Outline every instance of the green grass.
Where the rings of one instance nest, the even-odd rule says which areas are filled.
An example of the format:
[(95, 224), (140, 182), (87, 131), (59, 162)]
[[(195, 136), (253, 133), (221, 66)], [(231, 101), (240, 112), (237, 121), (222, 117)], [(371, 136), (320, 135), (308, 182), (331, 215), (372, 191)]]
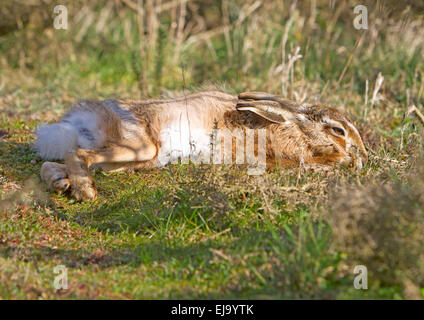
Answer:
[[(422, 108), (424, 75), (423, 42), (411, 47), (408, 42), (411, 36), (421, 36), (410, 29), (396, 33), (380, 25), (377, 38), (370, 32), (355, 53), (342, 80), (338, 81), (360, 33), (352, 28), (348, 8), (328, 33), (334, 11), (319, 2), (313, 26), (301, 24), (311, 18), (309, 11), (299, 8), (290, 13), (288, 5), (275, 7), (267, 2), (228, 33), (231, 49), (222, 34), (187, 46), (184, 39), (176, 62), (177, 44), (168, 33), (171, 17), (166, 13), (160, 16), (159, 38), (152, 42), (150, 61), (146, 69), (148, 83), (147, 94), (151, 96), (194, 90), (213, 84), (229, 92), (260, 90), (281, 93), (281, 44), (288, 19), (295, 15), (286, 43), (286, 57), (299, 45), (303, 57), (296, 62), (292, 79), (285, 83), (289, 98), (300, 99), (304, 93), (311, 100), (338, 107), (351, 115), (362, 134), (371, 158), (362, 172), (336, 168), (332, 175), (307, 172), (297, 169), (270, 171), (259, 177), (248, 176), (242, 167), (173, 165), (160, 170), (107, 174), (101, 171), (93, 172), (100, 196), (93, 203), (78, 203), (68, 196), (49, 193), (38, 177), (42, 162), (32, 149), (34, 131), (39, 124), (57, 120), (72, 103), (82, 98), (138, 98), (140, 94), (139, 72), (145, 67), (140, 56), (136, 14), (126, 7), (119, 8), (120, 18), (112, 17), (99, 33), (93, 23), (79, 42), (75, 38), (83, 22), (75, 23), (68, 32), (32, 29), (31, 25), (0, 37), (0, 115), (0, 299), (69, 299), (230, 298), (290, 299), (305, 298), (338, 299), (399, 299), (423, 297), (424, 285), (422, 257), (412, 244), (421, 242), (411, 225), (423, 226), (420, 218), (412, 218), (402, 230), (387, 229), (387, 239), (399, 239), (418, 263), (389, 264), (404, 253), (389, 247), (366, 255), (368, 247), (357, 248), (342, 241), (353, 233), (361, 240), (369, 236), (360, 228), (342, 232), (343, 216), (361, 210), (343, 190), (354, 188), (371, 203), (378, 203), (378, 196), (368, 191), (375, 185), (388, 186), (397, 192), (388, 194), (404, 206), (405, 214), (422, 210), (422, 200), (405, 192), (408, 186), (419, 193), (424, 187), (410, 176), (419, 176), (423, 129), (417, 120), (403, 117), (407, 101)], [(373, 106), (364, 103), (365, 83), (369, 80), (369, 102), (378, 72), (385, 77), (380, 93), (385, 99)], [(368, 291), (353, 288), (354, 265), (369, 264)], [(222, 25), (219, 2), (198, 15), (208, 20), (208, 30)], [(55, 290), (53, 284), (57, 264), (68, 267), (69, 290)], [(244, 6), (242, 1), (229, 1), (229, 21), (235, 22)], [(98, 18), (106, 1), (98, 1), (99, 7), (90, 11)], [(365, 212), (391, 211), (382, 205), (368, 208)], [(131, 33), (125, 35), (124, 19), (132, 22)], [(398, 30), (396, 21), (387, 20), (386, 24)], [(406, 239), (403, 230), (409, 230), (410, 239)], [(181, 64), (185, 67), (183, 83)]]

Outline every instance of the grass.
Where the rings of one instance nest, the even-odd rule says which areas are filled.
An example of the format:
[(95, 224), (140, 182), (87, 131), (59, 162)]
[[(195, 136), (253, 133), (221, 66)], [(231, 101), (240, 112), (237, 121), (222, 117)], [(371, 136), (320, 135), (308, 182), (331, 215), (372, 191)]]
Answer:
[[(424, 262), (422, 250), (423, 203), (422, 196), (422, 126), (416, 119), (402, 118), (407, 106), (413, 104), (422, 109), (424, 78), (422, 20), (412, 19), (403, 30), (399, 17), (392, 14), (380, 14), (369, 5), (370, 28), (354, 52), (354, 46), (362, 33), (352, 27), (354, 0), (336, 4), (332, 10), (325, 1), (317, 1), (316, 11), (305, 1), (294, 6), (284, 0), (277, 4), (265, 1), (255, 8), (254, 2), (218, 1), (209, 7), (201, 0), (188, 5), (185, 23), (179, 34), (180, 9), (146, 14), (145, 35), (138, 32), (139, 15), (123, 2), (103, 1), (68, 3), (72, 19), (68, 32), (32, 22), (0, 38), (0, 299), (150, 299), (154, 298), (367, 299), (418, 299), (424, 296)], [(35, 128), (40, 124), (57, 120), (74, 101), (83, 98), (139, 98), (142, 91), (147, 96), (172, 95), (207, 87), (212, 84), (227, 92), (261, 90), (282, 94), (299, 101), (308, 100), (334, 106), (350, 114), (362, 134), (370, 156), (367, 166), (359, 172), (338, 168), (330, 175), (307, 172), (297, 169), (270, 171), (259, 177), (248, 176), (242, 167), (173, 165), (160, 170), (108, 174), (98, 171), (94, 173), (100, 197), (92, 203), (77, 203), (68, 196), (49, 193), (39, 178), (41, 162), (32, 149)], [(353, 267), (364, 263), (369, 270), (368, 290), (355, 290)], [(68, 272), (68, 290), (56, 290), (53, 285), (56, 265), (66, 265)], [(379, 71), (385, 78), (378, 92), (381, 99), (372, 106), (370, 102)], [(97, 28), (110, 4), (116, 14), (107, 17), (104, 26)], [(290, 67), (289, 59), (298, 45), (302, 56)], [(212, 36), (210, 32), (227, 23), (229, 28)], [(76, 18), (84, 7), (85, 19)], [(93, 17), (86, 31), (83, 23)], [(365, 95), (368, 82), (367, 105)]]

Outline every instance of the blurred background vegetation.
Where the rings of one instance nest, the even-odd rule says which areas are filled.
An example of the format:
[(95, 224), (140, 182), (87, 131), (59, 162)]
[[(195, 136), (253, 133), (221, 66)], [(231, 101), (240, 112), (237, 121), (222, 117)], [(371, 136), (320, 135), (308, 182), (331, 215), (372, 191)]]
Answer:
[[(325, 0), (295, 1), (247, 0), (121, 0), (59, 1), (68, 8), (68, 30), (57, 30), (53, 27), (55, 0), (0, 0), (0, 212), (5, 212), (0, 217), (0, 298), (94, 298), (109, 297), (132, 298), (253, 298), (422, 298), (424, 293), (423, 218), (422, 124), (404, 115), (408, 106), (414, 105), (421, 110), (424, 97), (424, 3), (417, 1)], [(271, 172), (256, 179), (227, 170), (180, 167), (159, 172), (131, 174), (96, 174), (100, 193), (99, 200), (91, 204), (78, 204), (63, 196), (46, 194), (42, 187), (35, 187), (41, 163), (31, 148), (36, 126), (43, 122), (56, 121), (77, 99), (132, 98), (175, 95), (211, 87), (233, 93), (249, 90), (269, 91), (299, 101), (320, 102), (350, 114), (362, 135), (370, 156), (368, 166), (361, 173), (338, 169), (332, 177), (295, 170)], [(50, 287), (51, 267), (62, 262), (70, 268), (73, 281), (70, 292), (58, 293)], [(364, 263), (369, 269), (369, 291), (358, 291), (353, 288), (353, 266)], [(354, 7), (361, 4), (368, 8), (368, 30), (358, 30), (353, 27)]]
[[(280, 93), (303, 100), (307, 91), (309, 96), (319, 95), (350, 84), (351, 90), (363, 95), (366, 80), (373, 81), (381, 71), (388, 82), (403, 83), (409, 88), (420, 75), (417, 67), (422, 54), (422, 14), (424, 5), (417, 1), (364, 1), (368, 8), (369, 30), (363, 33), (353, 27), (355, 1), (239, 1), (229, 0), (209, 1), (205, 0), (189, 1), (127, 0), (61, 1), (68, 8), (68, 30), (54, 30), (53, 25), (55, 1), (44, 0), (20, 1), (3, 0), (0, 11), (1, 57), (2, 75), (17, 69), (27, 76), (25, 82), (50, 86), (57, 81), (63, 86), (69, 86), (68, 91), (84, 94), (87, 87), (96, 90), (101, 85), (103, 94), (136, 95), (156, 95), (169, 90), (180, 90), (183, 86), (182, 65), (187, 87), (211, 83), (227, 84), (231, 90), (262, 89)], [(390, 93), (401, 99), (407, 94), (402, 86), (393, 86), (395, 91)]]

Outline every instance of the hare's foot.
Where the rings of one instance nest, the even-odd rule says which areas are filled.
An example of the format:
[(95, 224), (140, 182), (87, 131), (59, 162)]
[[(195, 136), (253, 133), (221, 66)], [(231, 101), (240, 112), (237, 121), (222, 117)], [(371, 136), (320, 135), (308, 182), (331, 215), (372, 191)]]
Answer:
[(89, 172), (87, 163), (84, 151), (71, 151), (66, 155), (65, 162), (66, 166), (66, 170), (68, 174), (71, 186), (71, 192), (72, 196), (81, 201), (89, 201), (93, 200), (97, 197), (97, 193), (94, 181)]
[(94, 180), (88, 175), (83, 176), (79, 175), (70, 176), (71, 188), (71, 193), (73, 197), (80, 201), (91, 201), (97, 199), (97, 192), (95, 186)]
[(49, 189), (58, 193), (65, 192), (70, 186), (70, 182), (68, 178), (67, 179), (66, 167), (65, 165), (53, 162), (45, 162), (42, 166), (40, 172), (41, 179), (46, 182)]

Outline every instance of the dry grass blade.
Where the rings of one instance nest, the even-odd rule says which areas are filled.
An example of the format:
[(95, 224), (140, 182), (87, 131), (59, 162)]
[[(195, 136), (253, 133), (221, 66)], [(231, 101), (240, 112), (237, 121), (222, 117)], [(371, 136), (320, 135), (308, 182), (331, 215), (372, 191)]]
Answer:
[(373, 105), (380, 100), (381, 100), (381, 98), (378, 93), (379, 93), (380, 90), (384, 80), (384, 78), (381, 73), (380, 71), (377, 77), (374, 89), (372, 96), (371, 102), (371, 106), (375, 106)]
[[(157, 15), (158, 14), (168, 10), (176, 8), (179, 4), (186, 3), (193, 0), (172, 0), (174, 1), (169, 1), (165, 3), (161, 4), (155, 6), (154, 11)], [(130, 0), (120, 0), (124, 3), (130, 8), (138, 12), (139, 8), (136, 3)]]
[(415, 105), (412, 105), (408, 107), (404, 115), (404, 119), (408, 116), (412, 114), (413, 113), (415, 113), (423, 126), (424, 124), (424, 116)]

